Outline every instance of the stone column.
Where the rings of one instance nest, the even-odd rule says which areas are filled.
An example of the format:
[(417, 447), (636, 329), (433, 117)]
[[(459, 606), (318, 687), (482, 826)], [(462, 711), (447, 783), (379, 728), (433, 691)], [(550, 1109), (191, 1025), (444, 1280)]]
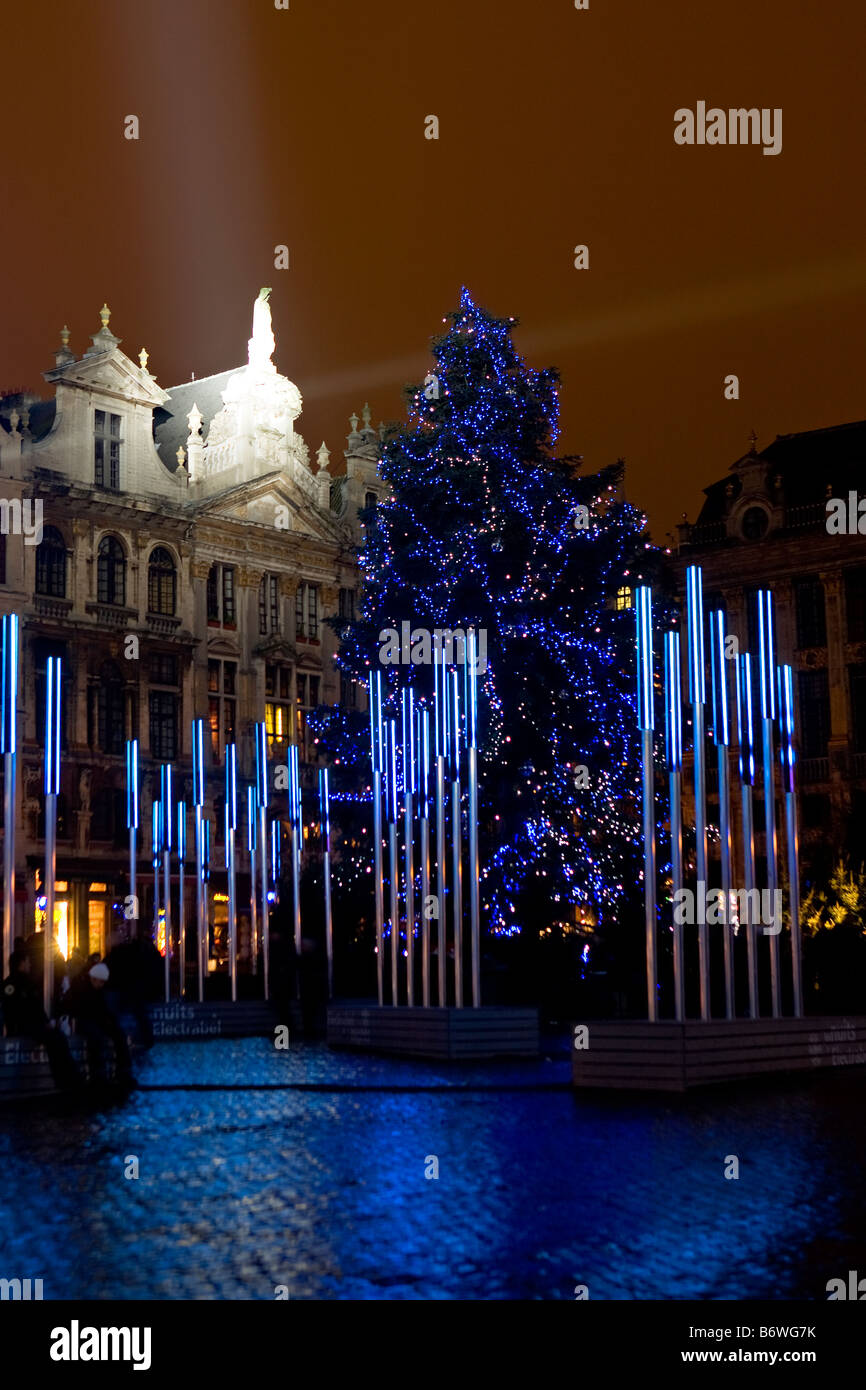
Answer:
[(95, 600), (97, 591), (97, 560), (94, 542), (94, 529), (88, 521), (76, 518), (72, 524), (72, 552), (67, 559), (67, 594), (73, 601), (72, 613), (83, 614), (85, 602)]

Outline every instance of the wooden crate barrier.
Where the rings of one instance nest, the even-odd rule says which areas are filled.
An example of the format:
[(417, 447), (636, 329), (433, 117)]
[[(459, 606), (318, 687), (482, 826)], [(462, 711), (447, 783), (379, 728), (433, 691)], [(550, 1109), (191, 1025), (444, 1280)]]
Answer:
[(539, 1052), (539, 1027), (537, 1011), (532, 1009), (497, 1007), (475, 1009), (386, 1007), (367, 1005), (336, 1005), (329, 1008), (327, 1019), (327, 1039), (329, 1046), (433, 1059), (452, 1060), (537, 1056)]
[[(575, 1024), (572, 1031), (572, 1073), (575, 1087), (683, 1091), (695, 1087), (765, 1074), (805, 1071), (829, 1067), (866, 1065), (866, 1016), (830, 1018), (689, 1021), (685, 1022), (603, 1021)], [(586, 1028), (586, 1047), (579, 1045), (583, 1040), (582, 1028)]]

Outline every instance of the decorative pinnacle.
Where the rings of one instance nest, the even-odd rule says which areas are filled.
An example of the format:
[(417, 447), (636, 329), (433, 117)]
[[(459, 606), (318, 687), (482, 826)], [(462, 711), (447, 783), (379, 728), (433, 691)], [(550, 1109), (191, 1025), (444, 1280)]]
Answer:
[(67, 351), (69, 350), (70, 331), (67, 325), (64, 325), (60, 333), (62, 348)]
[(371, 413), (369, 405), (365, 403), (362, 413), (363, 424), (365, 429), (369, 429), (371, 426)]
[(111, 311), (105, 302), (100, 312), (100, 317), (103, 330), (107, 331), (109, 327), (109, 323)]
[(179, 468), (183, 468), (185, 464), (185, 452), (182, 446), (177, 449), (176, 456)]
[(194, 437), (199, 434), (203, 418), (195, 402), (187, 416), (190, 437)]
[(349, 418), (352, 429), (352, 433), (357, 433), (357, 429), (359, 421), (357, 414), (353, 412), (353, 413)]
[(142, 370), (146, 370), (149, 357), (147, 350), (143, 347), (140, 351), (139, 356), (140, 365)]
[(320, 470), (327, 470), (329, 464), (330, 452), (327, 448), (324, 439), (317, 453), (317, 459)]

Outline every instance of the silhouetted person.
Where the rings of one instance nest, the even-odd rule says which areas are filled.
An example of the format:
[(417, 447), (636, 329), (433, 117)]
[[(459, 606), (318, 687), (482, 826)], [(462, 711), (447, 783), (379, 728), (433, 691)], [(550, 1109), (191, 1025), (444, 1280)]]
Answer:
[[(41, 993), (43, 989), (43, 966), (45, 955), (46, 932), (34, 932), (25, 940), (25, 950), (31, 964), (31, 977), (35, 986)], [(57, 1013), (61, 1002), (63, 980), (68, 967), (55, 938), (52, 943), (53, 966), (52, 1015)]]
[[(153, 995), (155, 983), (155, 969), (153, 959), (147, 948), (147, 940), (127, 940), (118, 932), (113, 940), (106, 962), (110, 973), (109, 1005), (120, 1014), (129, 1014), (134, 1018), (139, 1042), (147, 1048), (153, 1045), (153, 1032), (148, 1005)], [(162, 971), (161, 957), (154, 946), (153, 952)]]
[(277, 1009), (280, 1022), (289, 1025), (291, 1004), (296, 995), (297, 981), (297, 960), (293, 937), (290, 931), (285, 911), (278, 907), (270, 917), (269, 926), (269, 983), (271, 997)]
[(74, 1018), (78, 1031), (85, 1040), (91, 1081), (108, 1080), (107, 1056), (109, 1043), (113, 1043), (116, 1062), (116, 1081), (122, 1085), (131, 1085), (133, 1081), (130, 1055), (126, 1037), (105, 995), (105, 987), (109, 979), (109, 968), (100, 961), (80, 975), (68, 993), (68, 1013)]
[(27, 951), (19, 948), (14, 950), (10, 958), (10, 974), (3, 982), (2, 1005), (3, 1022), (9, 1037), (28, 1037), (45, 1048), (55, 1083), (61, 1088), (74, 1087), (82, 1082), (70, 1052), (66, 1037), (59, 1029), (52, 1027), (44, 1011), (41, 990), (32, 979), (32, 963)]

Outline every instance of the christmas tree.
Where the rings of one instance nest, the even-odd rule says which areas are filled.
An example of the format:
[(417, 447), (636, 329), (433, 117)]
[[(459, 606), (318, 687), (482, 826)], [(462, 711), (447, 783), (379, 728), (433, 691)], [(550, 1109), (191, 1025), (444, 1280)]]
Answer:
[[(379, 472), (390, 488), (389, 499), (361, 513), (367, 536), (360, 560), (364, 590), (359, 618), (341, 625), (340, 665), (349, 676), (364, 683), (371, 668), (382, 670), (384, 686), (394, 694), (410, 679), (420, 699), (433, 690), (430, 665), (390, 665), (387, 632), (477, 629), (479, 636), (479, 666), (482, 900), (487, 929), (499, 934), (551, 926), (610, 923), (640, 875), (638, 789), (640, 753), (635, 721), (634, 613), (630, 605), (634, 585), (649, 580), (656, 556), (645, 534), (645, 517), (620, 497), (621, 464), (581, 477), (578, 458), (554, 456), (559, 414), (557, 371), (531, 371), (518, 356), (512, 337), (516, 319), (496, 319), (475, 304), (465, 289), (446, 333), (433, 342), (434, 367), (420, 387), (408, 388), (409, 422), (386, 433)], [(338, 717), (332, 715), (320, 724), (322, 741), (348, 770), (357, 757), (337, 735)]]

